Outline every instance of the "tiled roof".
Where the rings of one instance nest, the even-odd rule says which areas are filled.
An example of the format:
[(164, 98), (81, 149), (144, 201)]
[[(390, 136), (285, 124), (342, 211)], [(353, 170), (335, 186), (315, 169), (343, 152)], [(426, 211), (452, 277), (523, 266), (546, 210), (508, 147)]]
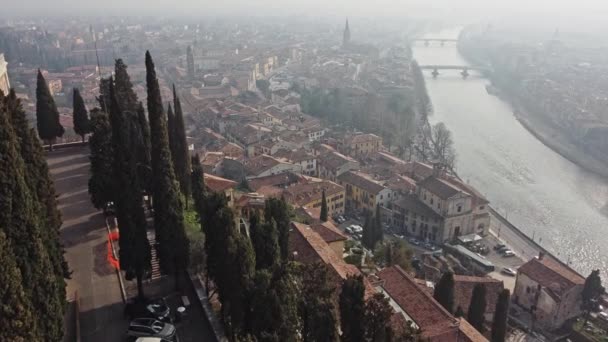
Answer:
[(250, 159), (245, 161), (244, 165), (246, 170), (249, 175), (257, 175), (281, 163), (278, 159), (263, 154)]
[(214, 192), (221, 192), (231, 188), (234, 188), (237, 184), (237, 182), (227, 179), (213, 175), (205, 173), (204, 178), (205, 186)]
[(393, 266), (380, 271), (376, 274), (383, 282), (382, 287), (395, 302), (414, 322), (421, 330), (423, 338), (429, 338), (447, 335), (456, 334), (459, 325), (457, 320), (438, 303), (433, 299), (432, 295), (416, 284), (415, 280), (398, 266)]
[(335, 170), (344, 165), (348, 163), (359, 163), (351, 157), (348, 157), (338, 152), (329, 152), (319, 157), (319, 163), (325, 167), (326, 169)]
[(314, 160), (316, 157), (308, 153), (307, 153), (305, 149), (301, 149), (290, 151), (281, 149), (276, 153), (273, 155), (278, 158), (283, 158), (288, 160), (291, 162), (298, 162), (310, 160)]
[(436, 195), (442, 199), (448, 199), (460, 193), (469, 194), (464, 191), (442, 179), (438, 178), (434, 176), (432, 176), (425, 179), (419, 183), (419, 186), (426, 189), (432, 193)]
[(494, 313), (495, 308), (499, 293), (503, 290), (503, 282), (489, 277), (478, 277), (472, 276), (454, 275), (454, 306), (456, 309), (459, 305), (466, 314), (469, 308), (474, 287), (478, 284), (483, 284), (486, 289), (486, 313)]
[(462, 342), (488, 342), (488, 339), (486, 338), (463, 318), (458, 318), (460, 324), (459, 329), (461, 333), (460, 337), (463, 337)]
[(328, 243), (347, 240), (348, 237), (341, 231), (332, 223), (328, 221), (329, 222), (318, 223), (310, 225), (312, 229), (316, 232)]
[(575, 286), (584, 284), (585, 279), (569, 268), (557, 262), (552, 260), (548, 257), (542, 257), (541, 259), (533, 258), (518, 269), (518, 273), (524, 274), (542, 286), (548, 289), (559, 298), (566, 292)]
[(366, 191), (371, 194), (376, 194), (385, 189), (385, 187), (379, 182), (373, 179), (371, 176), (361, 172), (349, 171), (337, 177), (339, 181), (350, 184)]
[(221, 152), (207, 152), (201, 162), (202, 165), (214, 166), (221, 162), (224, 158), (224, 154)]
[(432, 176), (433, 172), (433, 166), (424, 163), (418, 162), (409, 162), (406, 167), (406, 171), (414, 180), (420, 181)]
[(356, 266), (348, 264), (342, 259), (338, 257), (330, 246), (323, 239), (318, 233), (309, 226), (301, 223), (292, 222), (291, 227), (289, 241), (289, 251), (296, 261), (304, 263), (309, 263), (322, 262), (328, 265), (338, 274), (340, 278), (345, 279), (350, 275), (359, 275), (360, 273)]
[(286, 172), (279, 174), (266, 176), (258, 178), (253, 179), (248, 182), (249, 187), (254, 190), (258, 190), (261, 186), (285, 186), (290, 185), (302, 180), (301, 176), (292, 172)]
[(328, 198), (344, 190), (345, 188), (331, 181), (324, 180), (320, 181), (309, 181), (305, 183), (301, 183), (287, 187), (285, 190), (284, 195), (287, 202), (295, 206), (302, 206), (321, 199), (323, 190), (325, 190), (326, 196)]
[(381, 143), (381, 138), (374, 134), (368, 133), (364, 134), (358, 134), (350, 137), (345, 140), (349, 144), (356, 144), (372, 142), (380, 141)]

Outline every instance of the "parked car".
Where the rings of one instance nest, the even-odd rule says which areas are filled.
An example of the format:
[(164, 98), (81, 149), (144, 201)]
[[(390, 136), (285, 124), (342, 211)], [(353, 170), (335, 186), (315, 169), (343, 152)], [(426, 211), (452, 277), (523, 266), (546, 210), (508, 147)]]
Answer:
[(131, 337), (157, 337), (165, 339), (172, 341), (175, 337), (176, 331), (175, 326), (172, 324), (159, 321), (152, 318), (137, 318), (131, 322), (127, 331), (127, 335)]
[(419, 246), (420, 244), (420, 243), (417, 239), (412, 237), (413, 238), (410, 238), (408, 239), (409, 243), (414, 244), (412, 245)]
[(502, 252), (502, 256), (505, 257), (511, 257), (515, 256), (514, 252), (508, 249)]
[(170, 310), (163, 299), (159, 299), (155, 300), (147, 300), (143, 301), (137, 300), (132, 300), (128, 302), (125, 308), (125, 312), (130, 319), (141, 318), (152, 318), (160, 321), (167, 322), (171, 322)]
[(504, 244), (498, 244), (494, 246), (494, 250), (498, 250), (503, 249), (507, 246)]
[(598, 318), (599, 318), (605, 321), (608, 321), (608, 313), (602, 311), (598, 313)]
[(170, 342), (172, 341), (163, 338), (155, 337), (140, 337), (136, 339), (135, 342)]
[(501, 273), (511, 276), (515, 276), (516, 274), (516, 273), (513, 269), (509, 268), (503, 268), (501, 271)]

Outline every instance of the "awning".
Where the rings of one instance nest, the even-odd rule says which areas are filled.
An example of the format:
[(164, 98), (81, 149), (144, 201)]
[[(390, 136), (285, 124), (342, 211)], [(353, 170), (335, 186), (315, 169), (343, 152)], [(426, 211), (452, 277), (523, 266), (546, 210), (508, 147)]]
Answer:
[(461, 243), (465, 244), (477, 241), (482, 240), (482, 237), (476, 234), (470, 234), (468, 235), (460, 236), (457, 238)]

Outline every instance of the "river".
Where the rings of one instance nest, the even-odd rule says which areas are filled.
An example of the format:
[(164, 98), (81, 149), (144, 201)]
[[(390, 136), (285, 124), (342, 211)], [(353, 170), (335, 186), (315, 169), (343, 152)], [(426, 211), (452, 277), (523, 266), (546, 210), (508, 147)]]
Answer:
[[(444, 122), (452, 132), (457, 156), (456, 168), (459, 176), (474, 186), (489, 199), (493, 207), (541, 245), (585, 276), (593, 269), (601, 268), (604, 279), (608, 274), (608, 180), (588, 172), (569, 161), (540, 142), (517, 121), (509, 104), (486, 92), (485, 85), (489, 84), (488, 80), (474, 73), (464, 81), (458, 71), (444, 71), (434, 80), (430, 74), (430, 70), (425, 70), (426, 81), (434, 112), (429, 118), (432, 123)], [(438, 43), (431, 43), (428, 47), (419, 42), (414, 45), (414, 56), (420, 65), (437, 64), (462, 65), (467, 64), (453, 43), (446, 43), (443, 47)], [(427, 35), (429, 37), (456, 38), (459, 30), (449, 30)]]

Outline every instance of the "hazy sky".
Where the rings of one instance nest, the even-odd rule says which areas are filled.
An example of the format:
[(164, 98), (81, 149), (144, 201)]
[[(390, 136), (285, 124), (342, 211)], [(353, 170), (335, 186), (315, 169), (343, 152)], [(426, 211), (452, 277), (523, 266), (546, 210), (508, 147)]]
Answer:
[(322, 15), (347, 15), (351, 16), (372, 15), (402, 15), (430, 8), (439, 8), (447, 12), (456, 10), (478, 14), (486, 13), (491, 14), (501, 13), (505, 11), (523, 13), (552, 13), (559, 12), (566, 15), (581, 11), (589, 12), (608, 11), (608, 0), (96, 0), (0, 0), (0, 7), (5, 14), (10, 13), (26, 15), (67, 14), (111, 14), (124, 13), (133, 15), (144, 14), (191, 15), (191, 16), (224, 14), (269, 15), (299, 14)]

